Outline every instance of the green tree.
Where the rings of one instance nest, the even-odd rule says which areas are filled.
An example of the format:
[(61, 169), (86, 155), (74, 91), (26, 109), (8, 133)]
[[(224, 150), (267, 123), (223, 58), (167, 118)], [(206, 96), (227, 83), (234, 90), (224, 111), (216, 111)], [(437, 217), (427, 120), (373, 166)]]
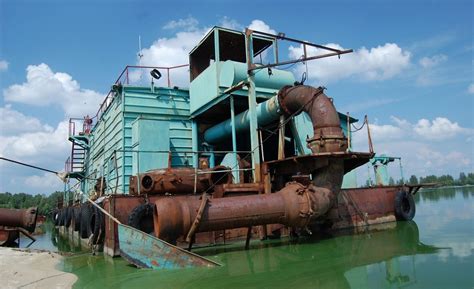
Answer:
[(409, 184), (416, 185), (418, 184), (418, 180), (416, 176), (415, 175), (411, 175), (410, 179), (409, 180)]

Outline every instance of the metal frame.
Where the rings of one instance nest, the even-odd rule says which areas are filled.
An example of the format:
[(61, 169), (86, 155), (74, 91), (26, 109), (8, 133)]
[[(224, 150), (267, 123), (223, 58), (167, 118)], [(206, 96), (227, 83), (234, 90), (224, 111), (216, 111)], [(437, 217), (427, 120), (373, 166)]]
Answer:
[[(287, 37), (281, 33), (277, 35), (259, 31), (254, 31), (246, 27), (245, 31), (246, 51), (248, 79), (248, 96), (249, 108), (250, 130), (250, 136), (252, 157), (253, 179), (254, 182), (260, 182), (261, 178), (260, 163), (261, 163), (260, 156), (261, 155), (259, 143), (258, 120), (257, 121), (256, 108), (257, 104), (256, 99), (256, 93), (254, 71), (267, 68), (275, 67), (283, 65), (290, 64), (318, 59), (345, 54), (353, 52), (353, 49), (341, 50), (292, 38)], [(271, 63), (266, 65), (256, 66), (253, 62), (253, 37), (254, 33), (257, 36), (270, 38), (274, 44), (274, 57), (275, 63)], [(299, 59), (279, 62), (278, 55), (278, 39), (303, 44), (304, 56)], [(307, 57), (306, 46), (309, 46), (325, 50), (331, 51), (330, 53), (309, 57)], [(233, 133), (235, 133), (233, 126)]]

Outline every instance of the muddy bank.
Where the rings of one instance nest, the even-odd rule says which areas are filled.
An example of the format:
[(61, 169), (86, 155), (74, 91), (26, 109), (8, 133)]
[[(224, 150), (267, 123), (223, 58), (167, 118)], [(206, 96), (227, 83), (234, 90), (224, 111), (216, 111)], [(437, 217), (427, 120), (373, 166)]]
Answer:
[(71, 288), (78, 278), (73, 274), (60, 271), (56, 267), (63, 257), (55, 253), (46, 251), (19, 249), (4, 248), (0, 248), (0, 279), (2, 288)]

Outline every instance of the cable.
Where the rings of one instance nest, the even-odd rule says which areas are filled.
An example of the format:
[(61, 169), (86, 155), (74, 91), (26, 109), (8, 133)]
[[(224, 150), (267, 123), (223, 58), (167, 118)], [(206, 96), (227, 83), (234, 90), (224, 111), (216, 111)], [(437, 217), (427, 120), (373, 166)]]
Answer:
[(59, 172), (51, 170), (47, 169), (32, 165), (18, 161), (2, 157), (0, 157), (1, 160), (3, 160), (15, 163), (21, 165), (33, 168), (44, 171), (56, 174)]

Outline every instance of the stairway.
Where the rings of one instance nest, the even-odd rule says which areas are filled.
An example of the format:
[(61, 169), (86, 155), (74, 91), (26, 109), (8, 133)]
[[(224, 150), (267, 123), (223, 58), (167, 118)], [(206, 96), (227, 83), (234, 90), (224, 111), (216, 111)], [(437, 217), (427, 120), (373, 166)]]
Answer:
[(70, 163), (70, 172), (75, 173), (79, 173), (83, 172), (84, 168), (84, 163), (86, 150), (80, 145), (78, 144), (74, 141), (72, 141), (72, 147)]

